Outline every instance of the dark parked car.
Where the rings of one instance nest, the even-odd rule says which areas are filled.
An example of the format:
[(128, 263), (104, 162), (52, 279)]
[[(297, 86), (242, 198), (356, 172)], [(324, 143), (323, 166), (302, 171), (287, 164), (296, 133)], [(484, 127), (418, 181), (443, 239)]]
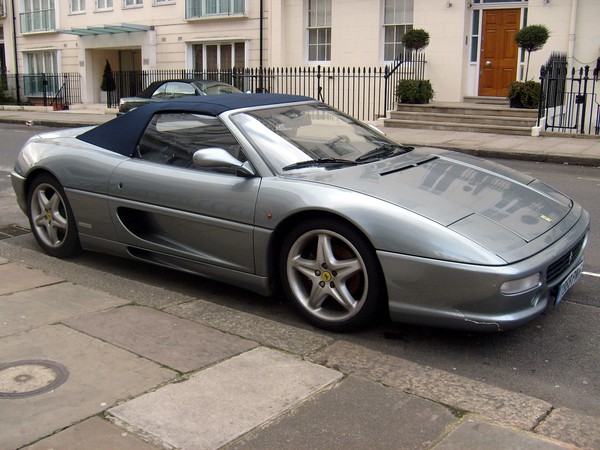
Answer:
[(32, 137), (22, 149), (11, 178), (19, 205), (28, 216), (35, 239), (48, 254), (58, 257), (72, 256), (82, 249), (108, 253), (202, 275), (268, 295), (278, 286), (303, 316), (317, 326), (340, 332), (366, 325), (382, 309), (396, 321), (475, 330), (501, 330), (519, 326), (541, 314), (549, 305), (559, 303), (581, 274), (590, 221), (589, 214), (569, 197), (536, 179), (494, 163), (447, 150), (424, 147), (416, 148), (396, 143), (378, 131), (322, 103), (306, 97), (271, 94), (246, 94), (242, 95), (196, 96), (146, 105), (94, 128), (60, 130)]
[(135, 97), (127, 97), (121, 98), (119, 103), (118, 114), (122, 114), (130, 111), (138, 107), (151, 102), (168, 100), (186, 96), (228, 94), (239, 94), (243, 92), (229, 84), (217, 81), (198, 79), (179, 79), (177, 80), (166, 80), (153, 82), (143, 91)]

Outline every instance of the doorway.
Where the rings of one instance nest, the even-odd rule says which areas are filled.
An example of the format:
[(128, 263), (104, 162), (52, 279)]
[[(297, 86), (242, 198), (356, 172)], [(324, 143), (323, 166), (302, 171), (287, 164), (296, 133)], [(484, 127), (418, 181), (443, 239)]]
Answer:
[(479, 83), (478, 96), (494, 96), (503, 97), (507, 95), (510, 83), (516, 80), (518, 61), (518, 47), (514, 39), (514, 35), (520, 28), (520, 9), (494, 9), (483, 11), (482, 28), (481, 34), (482, 38), (479, 65)]
[(131, 50), (119, 50), (119, 71), (141, 71), (141, 51), (138, 49), (133, 49)]

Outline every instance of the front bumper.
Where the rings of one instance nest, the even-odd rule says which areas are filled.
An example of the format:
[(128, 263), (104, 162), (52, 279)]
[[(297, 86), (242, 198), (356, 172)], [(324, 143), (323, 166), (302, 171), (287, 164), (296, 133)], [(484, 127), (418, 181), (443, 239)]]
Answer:
[(21, 210), (27, 215), (27, 200), (26, 183), (26, 179), (20, 175), (13, 171), (10, 177), (12, 186), (17, 198), (17, 202)]
[[(544, 311), (562, 281), (582, 262), (589, 229), (589, 214), (584, 211), (577, 223), (561, 239), (537, 254), (514, 264), (503, 266), (482, 266), (429, 259), (381, 251), (377, 252), (382, 265), (388, 292), (390, 317), (393, 321), (457, 329), (484, 331), (501, 331), (519, 326), (533, 319)], [(501, 287), (504, 282), (526, 277), (538, 272), (542, 274), (542, 280), (538, 286), (527, 291), (511, 295), (501, 294)], [(565, 260), (565, 254), (568, 262), (562, 265), (560, 274), (554, 274), (551, 280), (547, 279), (548, 268), (560, 260)]]

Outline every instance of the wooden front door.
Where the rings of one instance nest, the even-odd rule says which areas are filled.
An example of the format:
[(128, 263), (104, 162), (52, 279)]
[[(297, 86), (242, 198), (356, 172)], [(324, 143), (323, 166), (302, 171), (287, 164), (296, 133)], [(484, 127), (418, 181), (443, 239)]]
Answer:
[(484, 10), (483, 13), (479, 79), (479, 96), (506, 96), (509, 84), (516, 80), (518, 57), (518, 47), (513, 37), (520, 27), (520, 9), (508, 9), (506, 10)]

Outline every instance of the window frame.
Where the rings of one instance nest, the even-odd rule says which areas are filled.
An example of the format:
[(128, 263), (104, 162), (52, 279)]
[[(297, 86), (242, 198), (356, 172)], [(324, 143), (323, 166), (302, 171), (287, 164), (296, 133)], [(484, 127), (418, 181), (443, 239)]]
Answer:
[[(114, 1), (112, 0), (95, 0), (95, 12), (112, 11), (114, 8)], [(100, 6), (101, 2), (104, 6)]]
[(332, 0), (308, 0), (307, 5), (307, 60), (309, 64), (331, 63), (332, 19)]
[[(69, 0), (69, 13), (72, 14), (82, 14), (86, 12), (86, 6), (85, 4), (86, 0)], [(77, 5), (76, 9), (73, 5)]]
[[(22, 12), (19, 13), (21, 34), (27, 34), (54, 31), (56, 28), (56, 13), (55, 0), (20, 0), (19, 6)], [(35, 22), (39, 22), (37, 27)]]
[[(163, 112), (154, 114), (145, 129), (136, 147), (135, 158), (141, 161), (187, 170), (194, 170), (202, 172), (217, 173), (230, 176), (236, 176), (237, 170), (229, 169), (198, 167), (193, 162), (193, 156), (195, 152), (204, 148), (218, 147), (227, 151), (242, 164), (248, 160), (239, 141), (231, 131), (218, 117), (188, 112), (174, 112)], [(179, 122), (183, 122), (194, 117), (200, 122), (204, 122), (204, 126), (189, 127), (185, 126), (179, 129), (159, 131), (161, 124), (166, 124), (167, 129), (170, 116), (176, 119), (172, 122), (177, 122), (177, 115), (181, 118)], [(161, 143), (173, 146), (171, 147), (164, 147), (155, 153), (145, 153), (143, 146), (154, 142), (144, 144), (145, 137)], [(212, 127), (207, 136), (191, 137), (184, 134), (177, 136), (176, 132), (196, 128), (201, 129), (205, 127)], [(224, 138), (231, 139), (226, 145), (221, 142)], [(214, 133), (219, 127), (222, 134)], [(193, 142), (194, 147), (184, 141)], [(144, 155), (151, 155), (145, 159)], [(212, 142), (216, 138), (217, 143)], [(167, 120), (162, 122), (163, 118)], [(232, 151), (236, 152), (235, 156)]]
[[(246, 0), (186, 0), (185, 9), (185, 20), (218, 18), (233, 17), (245, 17), (247, 9), (246, 4)], [(223, 3), (226, 3), (227, 7), (223, 8)]]
[(39, 75), (54, 75), (58, 73), (58, 67), (60, 59), (59, 50), (53, 49), (47, 49), (45, 50), (40, 50), (23, 52), (23, 56), (25, 68), (25, 73), (23, 74), (24, 82), (24, 91), (27, 96), (34, 97), (41, 97), (44, 92), (44, 84), (47, 93), (55, 92), (58, 88), (59, 77), (55, 76), (45, 77)]
[[(123, 0), (123, 9), (127, 9), (143, 7), (143, 1), (145, 0)], [(131, 4), (128, 4), (128, 2), (131, 2)]]
[[(383, 32), (382, 59), (385, 63), (398, 61), (401, 56), (406, 60), (410, 59), (410, 54), (403, 45), (401, 40), (405, 33), (414, 28), (414, 0), (384, 0), (384, 5), (382, 23)], [(392, 45), (393, 59), (389, 59), (388, 49)], [(388, 40), (388, 32), (393, 30), (393, 39)], [(392, 10), (391, 15), (393, 20), (389, 21), (387, 11)], [(400, 6), (402, 7), (402, 12), (397, 11)], [(403, 20), (396, 20), (401, 15)], [(406, 8), (408, 4), (411, 8)]]
[[(228, 70), (235, 68), (242, 69), (247, 66), (247, 42), (243, 40), (236, 40), (234, 41), (218, 41), (192, 42), (190, 46), (191, 64), (192, 68), (197, 71)], [(216, 68), (209, 68), (209, 52), (207, 52), (207, 47), (216, 46)], [(226, 53), (221, 50), (225, 47), (230, 48), (229, 57), (231, 64), (225, 67), (223, 64), (223, 54)], [(197, 52), (197, 47), (201, 47), (201, 51)], [(197, 60), (200, 55), (201, 61)], [(235, 64), (241, 61), (241, 64)]]

